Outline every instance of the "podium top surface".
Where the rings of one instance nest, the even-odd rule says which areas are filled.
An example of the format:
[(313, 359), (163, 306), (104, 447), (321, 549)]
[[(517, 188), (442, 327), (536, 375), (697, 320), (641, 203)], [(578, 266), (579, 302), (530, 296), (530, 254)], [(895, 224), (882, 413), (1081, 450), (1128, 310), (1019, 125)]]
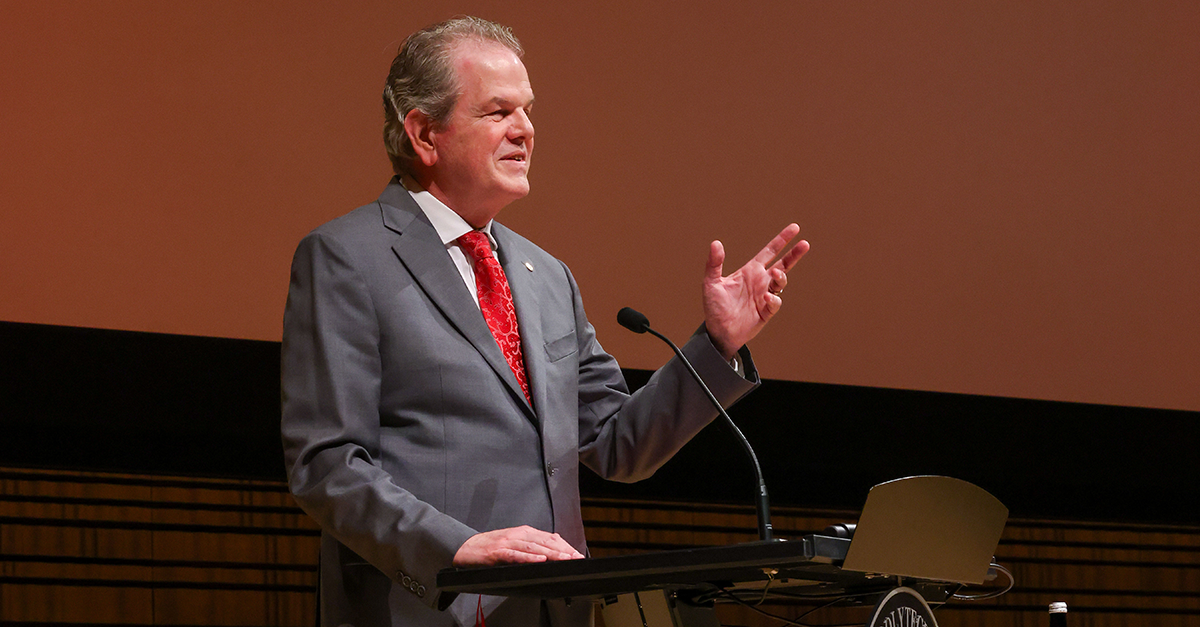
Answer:
[(839, 567), (850, 544), (850, 540), (818, 535), (808, 535), (796, 540), (759, 542), (598, 558), (460, 569), (452, 568), (440, 571), (437, 584), (445, 591), (535, 598), (602, 597), (644, 590), (711, 584), (723, 586), (760, 586), (771, 578), (774, 586), (828, 584), (844, 587), (869, 583), (866, 574), (842, 571)]
[(978, 584), (984, 581), (1009, 512), (996, 498), (976, 486), (950, 477), (916, 476), (887, 482), (873, 487), (855, 531), (853, 549), (849, 539), (812, 534), (792, 541), (778, 540), (611, 557), (463, 569), (445, 569), (438, 574), (438, 586), (447, 591), (536, 598), (601, 597), (653, 589), (695, 587), (748, 590), (817, 588), (824, 592), (876, 588), (881, 578), (902, 578), (933, 584)]

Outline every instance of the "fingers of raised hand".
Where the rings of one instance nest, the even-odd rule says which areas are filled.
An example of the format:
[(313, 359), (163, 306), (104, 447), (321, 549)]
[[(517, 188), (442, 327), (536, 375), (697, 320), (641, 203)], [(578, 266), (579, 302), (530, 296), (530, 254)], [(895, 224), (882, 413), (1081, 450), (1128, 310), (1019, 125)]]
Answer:
[(807, 253), (810, 247), (809, 243), (805, 240), (798, 240), (787, 252), (773, 267), (781, 267), (784, 271), (789, 270)]
[(777, 293), (767, 293), (764, 297), (764, 310), (761, 316), (764, 323), (776, 314), (782, 308), (782, 299)]
[[(788, 245), (791, 240), (798, 235), (800, 228), (797, 224), (793, 223), (788, 225), (765, 246), (753, 259), (767, 267), (773, 266), (778, 262), (773, 261), (783, 252), (788, 249)], [(791, 249), (795, 248), (794, 244)]]
[(770, 294), (777, 296), (781, 295), (787, 284), (787, 275), (785, 271), (777, 267), (769, 270), (769, 274), (770, 278), (768, 283), (767, 290)]
[(718, 240), (714, 240), (710, 245), (709, 257), (706, 266), (706, 279), (711, 282), (720, 279), (723, 275), (724, 251), (723, 244)]

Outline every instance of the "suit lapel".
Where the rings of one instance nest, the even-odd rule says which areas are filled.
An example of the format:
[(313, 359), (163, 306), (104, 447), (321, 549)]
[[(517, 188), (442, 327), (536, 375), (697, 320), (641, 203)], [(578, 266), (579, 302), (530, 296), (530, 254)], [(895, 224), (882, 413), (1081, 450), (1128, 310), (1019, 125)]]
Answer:
[[(393, 251), (442, 315), (476, 348), (485, 360), (524, 406), (529, 417), (535, 418), (514, 375), (454, 264), (432, 225), (404, 188), (394, 181), (381, 196), (379, 202), (385, 227), (397, 233), (398, 240), (392, 245)], [(524, 336), (524, 324), (518, 304), (518, 323), (521, 327), (523, 350), (526, 343)]]

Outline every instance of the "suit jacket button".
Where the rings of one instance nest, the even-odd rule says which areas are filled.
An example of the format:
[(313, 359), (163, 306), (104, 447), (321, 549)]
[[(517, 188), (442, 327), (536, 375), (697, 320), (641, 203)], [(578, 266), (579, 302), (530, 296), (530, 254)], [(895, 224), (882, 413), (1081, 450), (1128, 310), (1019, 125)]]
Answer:
[(407, 587), (411, 585), (412, 581), (411, 577), (407, 575), (403, 575), (401, 581), (402, 586)]
[(426, 591), (426, 587), (422, 585), (419, 585), (416, 591), (417, 595), (419, 598), (423, 598), (425, 595)]

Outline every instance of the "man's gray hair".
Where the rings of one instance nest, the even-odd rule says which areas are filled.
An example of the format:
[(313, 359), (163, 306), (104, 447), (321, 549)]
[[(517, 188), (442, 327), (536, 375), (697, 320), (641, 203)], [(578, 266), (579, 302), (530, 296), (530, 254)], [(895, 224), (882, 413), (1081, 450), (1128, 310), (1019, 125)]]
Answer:
[(408, 172), (412, 161), (416, 155), (404, 128), (404, 120), (410, 111), (415, 109), (426, 115), (436, 124), (446, 123), (461, 92), (461, 86), (453, 67), (454, 53), (457, 45), (466, 40), (497, 43), (511, 50), (519, 57), (523, 56), (522, 46), (508, 27), (476, 17), (459, 16), (423, 29), (410, 35), (401, 46), (392, 64), (383, 93), (385, 119), (383, 132), (385, 146), (396, 173)]

